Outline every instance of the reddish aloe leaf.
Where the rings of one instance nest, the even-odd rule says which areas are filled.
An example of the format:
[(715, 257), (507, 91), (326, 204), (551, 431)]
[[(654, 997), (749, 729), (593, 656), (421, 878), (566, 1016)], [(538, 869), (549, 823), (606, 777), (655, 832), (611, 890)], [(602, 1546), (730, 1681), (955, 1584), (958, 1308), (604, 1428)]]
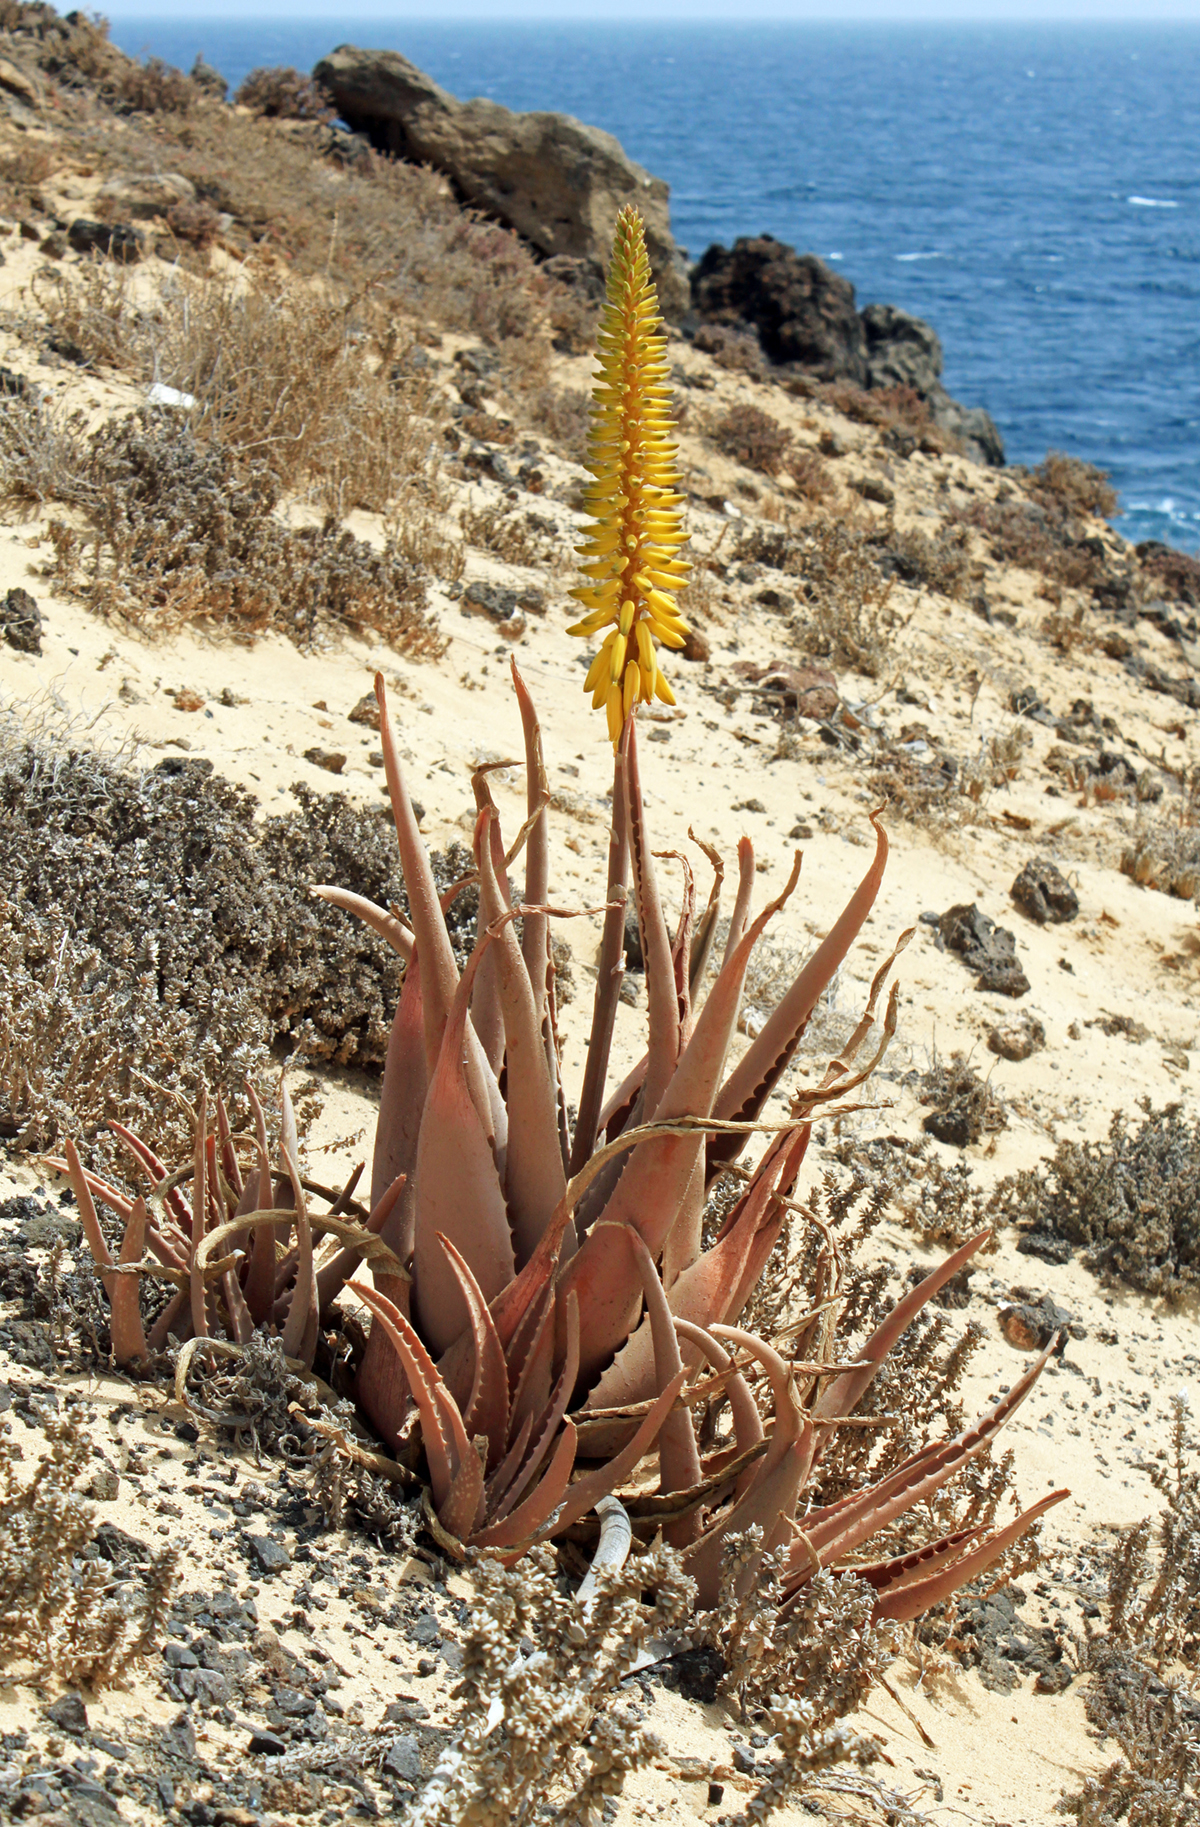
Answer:
[[(820, 996), (833, 977), (870, 912), (882, 879), (888, 851), (886, 834), (873, 813), (877, 841), (875, 859), (837, 922), (794, 982), (730, 1076), (715, 1105), (715, 1115), (732, 1120), (750, 1120), (756, 1117), (767, 1097), (792, 1058)], [(743, 1145), (739, 1138), (715, 1138), (709, 1149), (709, 1162), (733, 1159)]]
[[(540, 1322), (527, 1351), (513, 1392), (510, 1417), (510, 1432), (521, 1425), (526, 1415), (541, 1417), (549, 1403), (553, 1374), (557, 1317), (554, 1302), (551, 1298), (542, 1305)], [(564, 1338), (570, 1311), (563, 1309)], [(575, 1357), (578, 1362), (578, 1339), (575, 1340)]]
[(928, 1578), (961, 1557), (967, 1547), (986, 1532), (981, 1525), (961, 1529), (910, 1553), (871, 1563), (856, 1563), (833, 1569), (865, 1581), (878, 1592), (893, 1595)]
[[(282, 1340), (285, 1355), (301, 1361), (307, 1370), (312, 1367), (319, 1330), (319, 1313), (313, 1250), (313, 1238), (303, 1189), (294, 1157), (285, 1153), (285, 1161), (293, 1191), (298, 1244), (298, 1258), (296, 1276)], [(284, 1087), (283, 1097), (288, 1098)]]
[(484, 1490), (484, 1476), (481, 1458), (473, 1445), (460, 1464), (444, 1504), (438, 1505), (438, 1519), (449, 1534), (465, 1542), (481, 1522)]
[[(318, 1306), (323, 1316), (363, 1259), (361, 1250), (347, 1246), (318, 1271)], [(393, 1210), (405, 1188), (406, 1176), (400, 1175), (392, 1182), (372, 1208), (367, 1220), (366, 1229), (373, 1235), (380, 1236)]]
[(372, 1166), (371, 1196), (373, 1209), (384, 1196), (385, 1189), (402, 1177), (406, 1183), (404, 1196), (391, 1213), (383, 1238), (403, 1261), (412, 1251), (415, 1219), (415, 1169), (420, 1123), (428, 1088), (423, 1039), (422, 963), (415, 950), (406, 971), (390, 1033), (382, 1083)]
[(412, 931), (404, 925), (399, 918), (365, 897), (332, 885), (310, 885), (309, 894), (356, 916), (389, 945), (405, 963), (409, 962), (415, 949)]
[(508, 1379), (504, 1352), (486, 1303), (468, 1264), (447, 1238), (440, 1236), (439, 1240), (456, 1275), (469, 1314), (474, 1347), (474, 1372), (465, 1404), (451, 1385), (451, 1392), (463, 1413), (467, 1433), (472, 1438), (482, 1435), (488, 1440), (487, 1470), (494, 1471), (503, 1457), (508, 1437)]
[(928, 1577), (905, 1585), (897, 1590), (884, 1588), (875, 1606), (873, 1617), (903, 1623), (917, 1617), (932, 1606), (945, 1601), (963, 1586), (983, 1573), (1050, 1508), (1071, 1495), (1067, 1489), (1060, 1489), (1044, 1497), (1003, 1528), (990, 1533), (983, 1541), (949, 1565), (930, 1573)]
[(567, 1489), (576, 1451), (576, 1429), (568, 1420), (564, 1425), (545, 1475), (530, 1497), (502, 1522), (482, 1529), (474, 1536), (472, 1545), (482, 1548), (507, 1547), (526, 1542), (541, 1529), (561, 1502)]
[[(716, 1339), (702, 1327), (676, 1317), (674, 1323), (678, 1333), (702, 1352), (714, 1369), (725, 1374), (725, 1390), (729, 1400), (734, 1431), (735, 1451), (739, 1456), (759, 1443), (765, 1436), (757, 1406), (743, 1375), (733, 1368), (733, 1360)], [(753, 1481), (753, 1468), (750, 1468), (737, 1488), (736, 1497), (740, 1499)]]
[(895, 1306), (858, 1354), (859, 1359), (866, 1362), (867, 1368), (848, 1371), (827, 1383), (813, 1408), (814, 1418), (851, 1414), (890, 1351), (928, 1301), (958, 1272), (991, 1235), (990, 1229), (985, 1229), (958, 1249)]
[(194, 1138), (191, 1221), (191, 1242), (193, 1254), (191, 1281), (191, 1312), (193, 1332), (196, 1337), (205, 1338), (209, 1336), (206, 1302), (206, 1292), (203, 1274), (195, 1268), (194, 1252), (205, 1236), (207, 1207), (206, 1186), (206, 1159), (207, 1089), (202, 1086), (196, 1116)]
[[(398, 750), (389, 716), (383, 674), (376, 674), (374, 684), (380, 712), (380, 735), (386, 775), (415, 938), (422, 960), (422, 1010), (426, 1071), (432, 1079), (459, 978), (432, 871), (403, 777)], [(389, 1181), (399, 1169), (394, 1167), (386, 1176)]]
[(522, 1266), (533, 1253), (565, 1190), (565, 1177), (558, 1142), (557, 1092), (547, 1062), (541, 1017), (494, 862), (492, 839), (495, 829), (491, 811), (484, 810), (477, 821), (475, 851), (480, 877), (480, 924), (494, 940), (488, 955), (496, 960), (496, 983), (503, 1024), (506, 1067), (508, 1129), (505, 1168), (505, 1188), (517, 1263)]
[(190, 1335), (190, 1290), (185, 1287), (177, 1292), (155, 1322), (147, 1339), (147, 1350), (152, 1353), (165, 1349), (172, 1337), (183, 1343)]
[[(169, 1177), (168, 1170), (156, 1154), (143, 1140), (121, 1123), (110, 1120), (107, 1126), (129, 1149), (150, 1174), (156, 1190), (158, 1185)], [(164, 1206), (186, 1236), (190, 1225), (190, 1214), (179, 1188), (170, 1188), (164, 1198)]]
[(571, 1486), (551, 1533), (556, 1535), (587, 1514), (601, 1496), (607, 1495), (630, 1475), (640, 1459), (654, 1442), (663, 1423), (675, 1404), (686, 1378), (686, 1372), (680, 1372), (657, 1399), (631, 1440), (603, 1466), (586, 1475)]
[[(727, 958), (696, 1021), (694, 1031), (655, 1113), (655, 1120), (709, 1115), (734, 1030), (745, 974), (753, 948), (767, 922), (784, 905), (794, 886), (799, 867), (798, 858), (783, 894), (762, 911)], [(611, 1232), (593, 1228), (564, 1272), (567, 1283), (578, 1290), (583, 1321), (582, 1376), (589, 1384), (629, 1335), (636, 1320), (641, 1287), (631, 1261)], [(696, 1162), (703, 1157), (705, 1138), (699, 1134), (654, 1137), (638, 1144), (603, 1214), (613, 1224), (633, 1223), (653, 1256), (658, 1256), (686, 1195)], [(752, 874), (751, 855), (745, 865)]]
[(368, 1307), (398, 1353), (420, 1415), (422, 1441), (429, 1466), (435, 1507), (440, 1514), (462, 1462), (473, 1452), (459, 1412), (415, 1330), (392, 1301), (359, 1282), (349, 1284)]
[(221, 1149), (221, 1172), (234, 1197), (235, 1207), (243, 1193), (244, 1187), (235, 1149), (233, 1145), (232, 1132), (223, 1095), (219, 1090), (216, 1101), (218, 1135)]
[[(148, 1355), (140, 1310), (140, 1277), (132, 1274), (110, 1276), (108, 1283), (111, 1308), (110, 1325), (113, 1355), (118, 1366), (142, 1360)], [(147, 1210), (141, 1198), (134, 1201), (129, 1222), (125, 1231), (120, 1254), (120, 1263), (124, 1268), (138, 1263), (142, 1260), (147, 1222)]]
[(579, 1316), (574, 1299), (570, 1296), (566, 1322), (568, 1345), (566, 1361), (547, 1408), (537, 1421), (537, 1436), (528, 1457), (519, 1461), (516, 1472), (505, 1482), (498, 1475), (492, 1497), (492, 1508), (497, 1522), (509, 1513), (540, 1468), (564, 1418), (578, 1370)]
[(454, 997), (426, 1099), (417, 1148), (417, 1183), (413, 1265), (417, 1307), (422, 1334), (436, 1354), (446, 1351), (469, 1326), (469, 1317), (457, 1280), (438, 1241), (439, 1232), (448, 1237), (468, 1263), (487, 1301), (492, 1302), (514, 1279), (514, 1258), (505, 1203), (491, 1142), (467, 1079), (467, 1013), (477, 965), (492, 941), (486, 933), (480, 936)]
[[(79, 1209), (81, 1223), (87, 1242), (111, 1303), (116, 1277), (103, 1275), (104, 1270), (113, 1268), (113, 1260), (101, 1229), (92, 1195), (92, 1190), (73, 1141), (68, 1137), (64, 1143), (66, 1160), (62, 1165), (69, 1176)], [(132, 1205), (126, 1210), (126, 1223), (132, 1218)], [(47, 1165), (59, 1165), (56, 1161)]]
[(949, 1441), (930, 1443), (874, 1486), (806, 1518), (803, 1551), (794, 1551), (794, 1570), (806, 1578), (811, 1570), (809, 1544), (825, 1565), (853, 1551), (862, 1542), (934, 1492), (990, 1443), (1027, 1396), (1054, 1348), (1057, 1338), (1003, 1399), (958, 1436)]
[[(684, 1369), (678, 1339), (662, 1283), (644, 1242), (632, 1226), (625, 1226), (624, 1236), (641, 1280), (653, 1342), (657, 1393), (661, 1393)], [(683, 1407), (672, 1410), (666, 1417), (659, 1434), (660, 1490), (665, 1493), (692, 1488), (701, 1481), (702, 1471), (690, 1411)], [(664, 1537), (672, 1547), (682, 1547), (693, 1538), (695, 1520), (693, 1515), (670, 1525)]]
[[(531, 698), (513, 657), (510, 664), (523, 730), (526, 760), (528, 834), (526, 849), (525, 906), (542, 909), (549, 901), (549, 845), (548, 812), (550, 789), (543, 756), (539, 721)], [(537, 1009), (539, 1025), (545, 1025), (553, 970), (550, 947), (549, 918), (542, 912), (531, 912), (524, 915), (521, 947)], [(557, 1060), (552, 1047), (547, 1046), (547, 1066), (557, 1086)]]
[[(262, 1325), (271, 1315), (275, 1294), (275, 1254), (276, 1230), (265, 1227), (256, 1227), (243, 1291), (248, 1310), (256, 1324)], [(276, 1204), (268, 1145), (265, 1115), (252, 1085), (247, 1081), (246, 1087), (254, 1119), (259, 1164), (257, 1182), (251, 1176), (239, 1205), (248, 1210), (269, 1210)]]

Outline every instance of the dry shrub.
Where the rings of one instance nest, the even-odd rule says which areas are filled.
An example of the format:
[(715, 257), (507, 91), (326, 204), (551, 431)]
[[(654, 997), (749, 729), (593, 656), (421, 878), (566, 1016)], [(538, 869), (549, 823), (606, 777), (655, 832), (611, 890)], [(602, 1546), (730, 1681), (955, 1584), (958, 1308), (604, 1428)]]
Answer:
[(80, 414), (65, 412), (50, 401), (44, 403), (27, 398), (6, 399), (0, 417), (0, 499), (9, 512), (22, 512), (54, 501), (74, 505), (87, 498), (89, 457), (85, 422)]
[(1098, 1633), (1090, 1627), (1079, 1657), (1091, 1677), (1085, 1692), (1085, 1710), (1100, 1739), (1114, 1739), (1121, 1755), (1100, 1776), (1087, 1779), (1080, 1791), (1063, 1797), (1058, 1809), (1085, 1827), (1188, 1827), (1200, 1808), (1200, 1706), (1195, 1699), (1194, 1668), (1200, 1644), (1200, 1449), (1185, 1392), (1171, 1397), (1172, 1425), (1166, 1464), (1144, 1467), (1165, 1504), (1155, 1524), (1147, 1520), (1123, 1531), (1109, 1555), (1107, 1630)]
[(803, 645), (812, 654), (848, 666), (869, 677), (879, 677), (888, 666), (892, 635), (901, 619), (888, 603), (893, 582), (882, 575), (871, 534), (840, 520), (818, 518), (811, 521), (785, 554), (783, 568), (800, 578), (807, 605), (802, 604), (794, 621)]
[(1110, 519), (1119, 511), (1119, 499), (1106, 473), (1095, 466), (1059, 451), (1050, 451), (1042, 463), (1028, 474), (1026, 486), (1031, 497), (1070, 516), (1089, 515)]
[(1143, 592), (1148, 597), (1163, 597), (1184, 603), (1193, 608), (1200, 608), (1200, 558), (1154, 541), (1138, 544), (1136, 551), (1141, 573)]
[(97, 1530), (94, 1512), (75, 1487), (91, 1456), (83, 1415), (77, 1407), (39, 1418), (47, 1447), (30, 1474), (23, 1473), (23, 1451), (7, 1422), (0, 1437), (0, 1652), (5, 1660), (30, 1664), (40, 1679), (51, 1675), (95, 1689), (112, 1684), (129, 1666), (160, 1648), (175, 1576), (175, 1556), (167, 1549), (133, 1580), (117, 1581), (112, 1568), (99, 1556), (88, 1557)]
[(199, 249), (206, 249), (216, 240), (220, 226), (220, 214), (206, 198), (180, 199), (169, 208), (166, 217), (167, 225), (176, 238)]
[[(205, 1081), (233, 1088), (263, 1069), (270, 1044), (359, 1068), (382, 1065), (403, 970), (390, 946), (307, 894), (311, 882), (336, 880), (380, 905), (407, 904), (386, 813), (297, 784), (298, 810), (258, 823), (256, 801), (197, 761), (171, 758), (146, 771), (97, 754), (57, 722), (25, 733), (12, 716), (0, 724), (0, 878), (5, 882), (0, 934), (0, 1129), (27, 1147), (47, 1147), (66, 1134), (90, 1134), (124, 1109), (164, 1133), (159, 1099), (146, 1105), (146, 1080), (194, 1099)], [(466, 853), (453, 848), (434, 860), (443, 888), (465, 874)], [(450, 918), (458, 951), (476, 905), (470, 891), (460, 894)]]
[(427, 658), (444, 651), (421, 567), (392, 536), (380, 550), (358, 539), (329, 517), (321, 527), (288, 528), (276, 515), (279, 481), (263, 462), (237, 465), (228, 451), (200, 443), (188, 427), (152, 413), (104, 424), (89, 442), (87, 484), (79, 499), (86, 525), (50, 522), (56, 581), (101, 614), (118, 616), (152, 631), (198, 622), (249, 637), (273, 627), (304, 644), (331, 626), (374, 629), (399, 651)]
[(720, 451), (735, 461), (766, 475), (776, 475), (783, 464), (792, 443), (792, 432), (761, 409), (750, 405), (739, 405), (731, 408), (712, 424), (710, 435)]
[(923, 1120), (922, 1129), (937, 1140), (960, 1148), (979, 1143), (984, 1136), (1007, 1127), (1007, 1109), (1003, 1100), (992, 1088), (989, 1080), (982, 1079), (961, 1052), (955, 1052), (948, 1062), (936, 1058), (920, 1079), (919, 1094), (921, 1104), (933, 1107)]
[(33, 274), (29, 295), (40, 316), (25, 326), (25, 334), (41, 340), (47, 323), (55, 341), (71, 343), (78, 351), (82, 366), (104, 365), (139, 373), (145, 370), (148, 343), (154, 338), (153, 319), (135, 300), (128, 267), (105, 261), (89, 261), (74, 269), (48, 265)]
[(189, 114), (196, 100), (196, 88), (185, 74), (157, 57), (152, 57), (144, 64), (132, 63), (123, 72), (116, 85), (116, 99), (134, 111), (151, 114)]
[(702, 324), (694, 335), (693, 346), (701, 352), (708, 354), (720, 367), (733, 372), (745, 373), (760, 378), (766, 373), (766, 364), (756, 335), (719, 324)]
[(26, 141), (0, 160), (0, 196), (14, 214), (24, 213), (37, 197), (41, 187), (59, 167), (62, 157), (53, 147), (41, 141)]
[(584, 389), (560, 389), (549, 385), (532, 390), (524, 403), (532, 426), (548, 437), (559, 453), (571, 461), (582, 464), (587, 455), (587, 437), (590, 414), (590, 396)]
[(288, 66), (254, 67), (245, 78), (234, 95), (234, 104), (246, 107), (259, 117), (293, 120), (328, 122), (336, 118), (336, 110), (328, 93), (307, 74)]
[(934, 538), (919, 528), (898, 529), (890, 523), (886, 530), (886, 559), (902, 582), (961, 602), (965, 600), (972, 573), (968, 536), (964, 527), (940, 527)]
[(506, 504), (475, 511), (464, 507), (459, 517), (464, 540), (470, 545), (490, 553), (508, 564), (527, 567), (544, 566), (551, 562), (555, 547), (540, 524), (545, 517), (533, 513), (511, 512)]
[(1200, 901), (1200, 793), (1198, 780), (1175, 818), (1140, 818), (1132, 842), (1121, 854), (1120, 871), (1142, 885), (1185, 899)]
[(1104, 1278), (1120, 1281), (1171, 1302), (1184, 1298), (1200, 1279), (1200, 1210), (1195, 1193), (1200, 1179), (1200, 1123), (1187, 1118), (1177, 1103), (1155, 1113), (1148, 1100), (1139, 1101), (1144, 1119), (1134, 1127), (1123, 1110), (1114, 1113), (1106, 1142), (1061, 1142), (1049, 1161), (1005, 1179), (995, 1190), (996, 1209), (1027, 1232), (1050, 1233), (1083, 1250), (1085, 1265)]
[(827, 464), (817, 452), (801, 448), (793, 448), (787, 455), (784, 462), (784, 468), (795, 484), (797, 493), (804, 499), (813, 503), (827, 501), (837, 493), (837, 483)]

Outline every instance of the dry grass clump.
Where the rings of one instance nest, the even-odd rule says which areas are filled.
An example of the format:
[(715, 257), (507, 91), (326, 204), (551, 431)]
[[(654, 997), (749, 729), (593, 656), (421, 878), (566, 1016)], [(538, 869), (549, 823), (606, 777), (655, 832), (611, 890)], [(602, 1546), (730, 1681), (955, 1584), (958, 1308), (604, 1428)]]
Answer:
[(783, 465), (793, 441), (793, 433), (760, 408), (746, 404), (733, 406), (712, 424), (710, 434), (718, 449), (736, 462), (769, 476), (775, 476)]
[(948, 1062), (937, 1058), (921, 1078), (919, 1088), (920, 1102), (933, 1108), (923, 1120), (922, 1129), (937, 1140), (960, 1148), (979, 1143), (985, 1136), (1007, 1127), (1007, 1110), (1003, 1100), (993, 1089), (989, 1080), (982, 1079), (963, 1054), (955, 1052)]
[(159, 1648), (175, 1580), (175, 1557), (171, 1549), (156, 1557), (136, 1580), (118, 1581), (104, 1559), (87, 1557), (96, 1527), (95, 1513), (75, 1487), (91, 1456), (83, 1416), (77, 1407), (40, 1418), (47, 1447), (30, 1474), (24, 1472), (24, 1454), (8, 1421), (0, 1434), (0, 1659), (29, 1664), (38, 1678), (50, 1676), (96, 1689), (112, 1684), (130, 1665)]
[(540, 523), (546, 518), (535, 513), (512, 511), (506, 502), (500, 506), (486, 507), (476, 510), (465, 508), (460, 511), (459, 521), (464, 541), (512, 565), (528, 567), (548, 565), (554, 554), (554, 546)]
[(328, 93), (308, 75), (290, 66), (253, 68), (241, 83), (233, 98), (235, 104), (249, 108), (255, 115), (266, 118), (328, 122), (336, 118), (336, 110)]
[(891, 524), (886, 532), (886, 560), (901, 581), (911, 586), (924, 589), (956, 601), (965, 601), (972, 576), (972, 567), (966, 528), (941, 526), (934, 538), (917, 527), (899, 529)]
[(1200, 558), (1154, 541), (1147, 541), (1136, 547), (1144, 594), (1149, 598), (1162, 597), (1185, 603), (1194, 608), (1200, 608)]
[(1114, 1113), (1106, 1142), (1060, 1142), (1050, 1161), (1006, 1179), (995, 1190), (997, 1208), (1026, 1231), (1055, 1234), (1083, 1250), (1086, 1265), (1102, 1277), (1119, 1280), (1172, 1302), (1185, 1296), (1200, 1278), (1200, 1209), (1195, 1192), (1200, 1178), (1200, 1123), (1187, 1118), (1177, 1103), (1156, 1112), (1142, 1099), (1143, 1120), (1133, 1127), (1123, 1111)]
[(586, 456), (591, 396), (583, 389), (560, 389), (549, 386), (532, 389), (525, 399), (525, 410), (533, 426), (548, 437), (559, 453), (571, 461), (582, 464)]
[(1080, 1658), (1091, 1677), (1084, 1695), (1087, 1715), (1101, 1740), (1114, 1739), (1121, 1755), (1098, 1777), (1088, 1779), (1080, 1791), (1063, 1797), (1058, 1809), (1085, 1827), (1188, 1827), (1200, 1808), (1200, 1707), (1195, 1698), (1194, 1667), (1200, 1644), (1200, 1455), (1186, 1393), (1173, 1396), (1171, 1437), (1166, 1465), (1147, 1464), (1146, 1472), (1166, 1503), (1156, 1522), (1148, 1519), (1122, 1533), (1109, 1558), (1107, 1630), (1088, 1633)]
[(1034, 499), (1069, 516), (1089, 515), (1110, 519), (1119, 511), (1119, 498), (1106, 473), (1093, 465), (1059, 451), (1050, 451), (1042, 463), (1028, 473), (1026, 480), (1027, 491)]
[(785, 471), (792, 478), (799, 496), (812, 504), (827, 501), (837, 494), (837, 484), (833, 474), (824, 460), (817, 452), (802, 448), (792, 448), (785, 459)]

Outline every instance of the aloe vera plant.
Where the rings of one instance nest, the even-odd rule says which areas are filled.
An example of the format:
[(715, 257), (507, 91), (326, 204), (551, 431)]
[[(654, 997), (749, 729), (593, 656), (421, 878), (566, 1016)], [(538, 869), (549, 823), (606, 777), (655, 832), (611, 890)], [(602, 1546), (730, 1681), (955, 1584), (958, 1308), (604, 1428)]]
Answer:
[[(869, 1487), (814, 1510), (823, 1451), (914, 1317), (987, 1238), (975, 1237), (903, 1298), (852, 1362), (837, 1360), (838, 1260), (827, 1252), (809, 1312), (792, 1327), (790, 1354), (737, 1326), (782, 1231), (816, 1118), (866, 1081), (896, 1028), (896, 988), (879, 1004), (905, 935), (875, 978), (859, 1025), (818, 1086), (796, 1092), (779, 1122), (763, 1119), (819, 1001), (873, 907), (887, 860), (887, 836), (875, 817), (872, 862), (842, 913), (739, 1059), (732, 1058), (741, 994), (756, 942), (796, 888), (799, 856), (781, 895), (753, 915), (754, 852), (739, 843), (737, 891), (721, 958), (708, 980), (719, 918), (721, 864), (702, 912), (686, 860), (678, 916), (668, 922), (643, 806), (635, 707), (664, 692), (653, 645), (683, 628), (668, 589), (684, 574), (653, 298), (635, 213), (620, 222), (592, 453), (594, 492), (584, 635), (612, 622), (592, 688), (616, 744), (607, 890), (589, 1047), (573, 1125), (562, 1078), (551, 945), (549, 794), (536, 709), (514, 664), (527, 774), (527, 817), (508, 847), (483, 769), (476, 774), (473, 849), (479, 908), (474, 951), (459, 971), (444, 914), (463, 882), (440, 898), (405, 784), (381, 677), (376, 680), (382, 748), (408, 902), (409, 921), (329, 885), (313, 891), (372, 925), (407, 963), (383, 1076), (366, 1222), (348, 1217), (356, 1182), (324, 1199), (300, 1173), (298, 1135), (285, 1088), (275, 1152), (257, 1099), (253, 1138), (234, 1137), (221, 1098), (199, 1103), (192, 1163), (172, 1173), (144, 1141), (115, 1125), (151, 1190), (135, 1201), (87, 1171), (70, 1145), (64, 1162), (111, 1306), (114, 1355), (130, 1363), (175, 1340), (245, 1342), (257, 1326), (277, 1329), (287, 1355), (311, 1369), (333, 1302), (352, 1293), (373, 1316), (354, 1390), (359, 1407), (393, 1450), (406, 1450), (427, 1481), (430, 1523), (453, 1552), (469, 1545), (514, 1555), (579, 1523), (603, 1496), (618, 1490), (643, 1537), (661, 1528), (695, 1579), (702, 1604), (715, 1604), (728, 1540), (759, 1525), (763, 1550), (784, 1554), (786, 1605), (819, 1568), (844, 1569), (874, 1586), (878, 1616), (909, 1619), (979, 1573), (1065, 1492), (1055, 1492), (1001, 1530), (967, 1527), (901, 1559), (863, 1560), (862, 1548), (984, 1450), (1033, 1386), (1044, 1356), (987, 1415), (955, 1439), (933, 1442)], [(615, 1085), (609, 1069), (628, 893), (633, 892), (649, 994), (645, 1054)], [(705, 1197), (756, 1134), (767, 1138), (716, 1238), (703, 1244)], [(692, 1413), (719, 1395), (729, 1405), (732, 1435), (704, 1453)], [(177, 1292), (147, 1335), (137, 1289), (145, 1273), (165, 1274)], [(95, 1212), (99, 1197), (125, 1221), (120, 1259), (113, 1262)]]

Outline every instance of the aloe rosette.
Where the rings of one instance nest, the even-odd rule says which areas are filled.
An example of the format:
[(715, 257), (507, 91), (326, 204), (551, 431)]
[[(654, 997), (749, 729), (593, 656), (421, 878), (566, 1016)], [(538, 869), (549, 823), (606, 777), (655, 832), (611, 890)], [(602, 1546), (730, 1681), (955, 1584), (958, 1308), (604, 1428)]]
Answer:
[[(753, 948), (796, 888), (799, 855), (781, 895), (754, 915), (755, 853), (740, 840), (735, 900), (720, 961), (713, 960), (722, 885), (719, 859), (703, 911), (685, 859), (679, 910), (669, 923), (644, 815), (635, 707), (662, 692), (654, 645), (684, 625), (661, 587), (682, 574), (661, 394), (661, 340), (635, 214), (620, 222), (591, 471), (606, 491), (593, 500), (625, 530), (592, 565), (587, 633), (611, 620), (599, 694), (616, 746), (607, 889), (591, 1029), (577, 1113), (570, 1122), (558, 1038), (551, 943), (549, 796), (536, 709), (514, 664), (527, 774), (526, 819), (509, 847), (483, 769), (475, 775), (474, 874), (480, 902), (474, 948), (460, 972), (444, 916), (463, 881), (440, 897), (403, 776), (381, 677), (376, 680), (381, 742), (408, 903), (408, 921), (333, 886), (313, 890), (380, 932), (407, 965), (387, 1052), (366, 1211), (306, 1181), (286, 1089), (275, 1150), (258, 1100), (249, 1160), (219, 1098), (197, 1109), (192, 1163), (172, 1173), (144, 1141), (114, 1126), (151, 1186), (138, 1200), (86, 1171), (72, 1146), (64, 1161), (110, 1303), (114, 1355), (130, 1363), (176, 1339), (244, 1344), (256, 1327), (277, 1330), (288, 1356), (311, 1369), (334, 1303), (353, 1294), (373, 1316), (353, 1394), (380, 1436), (426, 1478), (430, 1523), (452, 1552), (470, 1546), (515, 1555), (582, 1522), (603, 1496), (618, 1491), (640, 1535), (662, 1530), (696, 1580), (702, 1605), (716, 1603), (728, 1541), (757, 1524), (764, 1551), (783, 1555), (785, 1605), (820, 1568), (843, 1569), (875, 1587), (877, 1616), (910, 1619), (975, 1576), (1065, 1493), (1056, 1491), (1002, 1529), (965, 1528), (907, 1556), (870, 1562), (862, 1548), (985, 1449), (1030, 1390), (1046, 1355), (971, 1429), (922, 1448), (889, 1474), (827, 1507), (812, 1508), (823, 1452), (916, 1314), (987, 1238), (976, 1236), (905, 1296), (850, 1363), (837, 1362), (838, 1267), (828, 1264), (789, 1352), (738, 1327), (782, 1232), (816, 1119), (867, 1080), (896, 1027), (896, 988), (879, 1007), (899, 946), (876, 976), (859, 1026), (818, 1086), (795, 1092), (779, 1121), (764, 1118), (818, 1003), (873, 907), (884, 871), (888, 838), (875, 817), (873, 859), (841, 914), (739, 1059), (733, 1041)], [(629, 893), (639, 922), (648, 1004), (645, 1054), (615, 1085), (609, 1070)], [(715, 1239), (702, 1240), (706, 1197), (755, 1135), (766, 1139)], [(148, 1334), (143, 1330), (137, 1285), (151, 1271), (175, 1280), (177, 1292)], [(729, 1405), (730, 1435), (705, 1452), (693, 1416), (719, 1395)], [(98, 1197), (124, 1219), (124, 1243), (114, 1263), (95, 1212)], [(628, 345), (653, 372), (618, 390)], [(638, 414), (652, 413), (645, 443), (636, 437)]]

